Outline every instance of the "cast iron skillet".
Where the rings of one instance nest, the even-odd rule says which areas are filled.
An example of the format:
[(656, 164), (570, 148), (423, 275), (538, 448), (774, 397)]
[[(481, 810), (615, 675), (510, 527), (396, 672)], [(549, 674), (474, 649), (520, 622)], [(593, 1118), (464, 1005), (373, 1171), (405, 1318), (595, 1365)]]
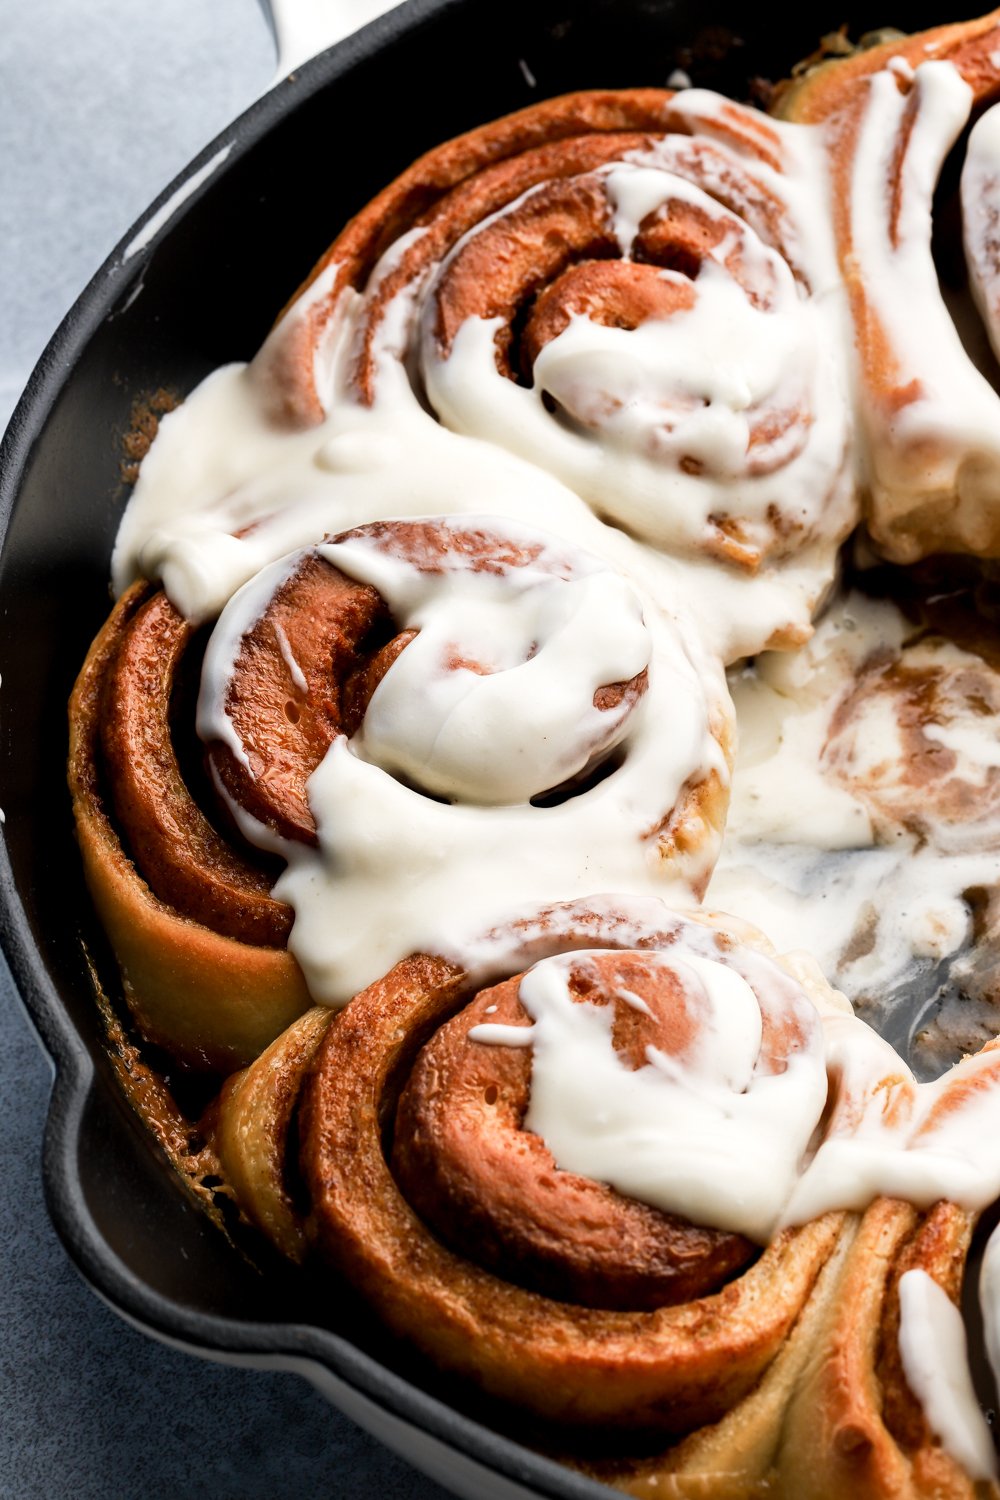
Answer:
[[(745, 98), (752, 77), (780, 77), (828, 31), (848, 20), (854, 33), (902, 19), (910, 30), (945, 19), (938, 11), (908, 5), (906, 15), (836, 10), (781, 24), (725, 0), (713, 8), (710, 27), (702, 0), (512, 0), (488, 9), (483, 0), (412, 0), (306, 66), (254, 106), (199, 157), (185, 177), (229, 150), (144, 247), (127, 256), (133, 230), (98, 272), (45, 351), (12, 420), (0, 453), (0, 587), (6, 631), (18, 643), (6, 666), (0, 710), (0, 783), (8, 816), (0, 854), (0, 936), (17, 985), (57, 1069), (44, 1146), (45, 1186), (54, 1224), (86, 1279), (120, 1314), (157, 1336), (214, 1359), (301, 1372), (355, 1419), (460, 1495), (595, 1497), (608, 1492), (494, 1432), (432, 1371), (403, 1357), (374, 1327), (342, 1312), (337, 1288), (306, 1285), (283, 1266), (261, 1277), (188, 1201), (115, 1083), (104, 1047), (83, 945), (100, 958), (101, 943), (78, 870), (64, 777), (66, 699), (87, 647), (106, 613), (109, 554), (126, 493), (120, 474), (121, 447), (135, 400), (164, 387), (183, 395), (217, 364), (252, 356), (278, 311), (349, 215), (422, 150), (458, 132), (546, 95), (588, 86), (662, 85), (678, 62), (702, 85)], [(171, 200), (173, 184), (137, 228)]]

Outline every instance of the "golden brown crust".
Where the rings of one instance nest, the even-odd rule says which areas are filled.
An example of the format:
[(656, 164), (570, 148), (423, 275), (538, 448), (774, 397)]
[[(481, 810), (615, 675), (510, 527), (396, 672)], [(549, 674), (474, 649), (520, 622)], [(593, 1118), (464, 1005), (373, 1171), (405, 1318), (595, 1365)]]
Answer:
[(840, 1294), (842, 1272), (857, 1229), (857, 1215), (847, 1215), (844, 1220), (838, 1239), (783, 1347), (753, 1390), (718, 1421), (689, 1435), (667, 1451), (644, 1458), (581, 1461), (577, 1456), (566, 1459), (571, 1465), (638, 1500), (795, 1500), (795, 1490), (784, 1485), (779, 1468), (784, 1414), (812, 1355), (819, 1330)]
[(228, 1079), (214, 1108), (211, 1136), (227, 1178), (243, 1211), (283, 1254), (300, 1263), (309, 1247), (304, 1216), (289, 1183), (289, 1137), (305, 1077), (333, 1014), (327, 1009), (315, 1006), (294, 1022), (249, 1067)]
[(776, 114), (801, 123), (819, 123), (842, 111), (853, 95), (857, 85), (884, 68), (891, 58), (899, 57), (915, 68), (929, 58), (951, 62), (974, 91), (977, 101), (991, 96), (998, 88), (996, 68), (989, 55), (999, 41), (1000, 9), (975, 20), (948, 24), (908, 36), (897, 34), (879, 45), (854, 52), (851, 56), (832, 58), (807, 71), (782, 92)]
[(173, 741), (173, 701), (184, 659), (191, 645), (193, 630), (159, 590), (148, 595), (123, 623), (100, 683), (100, 744), (105, 784), (129, 854), (159, 898), (196, 922), (243, 941), (283, 948), (291, 925), (291, 910), (269, 895), (276, 874), (236, 848), (219, 833), (188, 790)]
[(809, 1500), (841, 1500), (845, 1494), (868, 1500), (964, 1500), (1000, 1494), (997, 1485), (971, 1480), (931, 1433), (918, 1402), (906, 1384), (898, 1349), (898, 1282), (904, 1271), (920, 1268), (933, 1277), (954, 1300), (958, 1295), (973, 1218), (953, 1204), (941, 1203), (924, 1216), (905, 1202), (882, 1198), (866, 1211), (844, 1266), (837, 1297), (827, 1309), (808, 1364), (796, 1388), (785, 1419), (780, 1467), (786, 1491)]
[(178, 913), (155, 895), (127, 856), (105, 804), (100, 776), (98, 743), (103, 682), (124, 627), (145, 598), (145, 585), (137, 585), (122, 597), (93, 644), (78, 679), (70, 703), (70, 744), (68, 773), (79, 845), (88, 887), (120, 967), (125, 994), (144, 1035), (192, 1066), (215, 1068), (227, 1072), (250, 1061), (310, 1004), (300, 968), (286, 950), (251, 945), (215, 932)]

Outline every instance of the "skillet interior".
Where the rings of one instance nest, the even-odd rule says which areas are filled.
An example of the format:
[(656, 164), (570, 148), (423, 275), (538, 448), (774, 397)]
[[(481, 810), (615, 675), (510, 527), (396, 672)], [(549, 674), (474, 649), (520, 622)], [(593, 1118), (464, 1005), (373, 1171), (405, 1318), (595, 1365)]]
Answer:
[[(424, 1368), (412, 1386), (409, 1365), (373, 1328), (340, 1314), (334, 1297), (323, 1308), (282, 1265), (263, 1280), (188, 1202), (118, 1089), (107, 1059), (80, 936), (99, 954), (101, 946), (79, 874), (64, 779), (66, 697), (87, 646), (106, 612), (108, 558), (126, 492), (120, 477), (121, 446), (136, 398), (164, 387), (183, 395), (215, 364), (251, 355), (280, 307), (346, 218), (418, 152), (459, 131), (544, 95), (589, 85), (664, 84), (683, 46), (695, 46), (694, 80), (741, 97), (753, 75), (779, 76), (845, 18), (842, 10), (791, 24), (776, 38), (773, 24), (731, 3), (715, 10), (712, 28), (692, 0), (515, 0), (488, 13), (477, 0), (414, 0), (308, 67), (256, 106), (202, 155), (205, 162), (231, 142), (229, 155), (147, 248), (124, 260), (122, 246), (93, 280), (44, 355), (9, 429), (0, 463), (0, 590), (10, 651), (0, 701), (0, 783), (7, 820), (0, 862), (0, 932), (19, 988), (59, 1069), (45, 1145), (46, 1187), (55, 1224), (87, 1278), (121, 1311), (162, 1334), (208, 1352), (321, 1362), (382, 1404), (507, 1472), (520, 1472), (541, 1493), (586, 1494), (594, 1488), (499, 1441), (437, 1400), (452, 1394)], [(910, 30), (943, 19), (940, 10), (921, 6), (918, 14), (867, 13), (851, 19), (853, 32), (903, 19)], [(523, 58), (539, 85), (532, 90), (520, 64)]]

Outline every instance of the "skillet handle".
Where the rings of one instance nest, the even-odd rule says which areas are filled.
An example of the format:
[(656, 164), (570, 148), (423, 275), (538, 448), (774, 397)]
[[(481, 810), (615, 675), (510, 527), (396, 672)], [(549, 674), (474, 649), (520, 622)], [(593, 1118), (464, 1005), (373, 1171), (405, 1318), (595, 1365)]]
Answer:
[(278, 39), (277, 24), (273, 6), (270, 0), (257, 0), (259, 7), (271, 36), (274, 40), (276, 49), (278, 48)]
[(345, 38), (396, 6), (399, 0), (258, 0), (264, 18), (274, 38), (278, 56), (277, 77), (282, 78), (315, 55)]

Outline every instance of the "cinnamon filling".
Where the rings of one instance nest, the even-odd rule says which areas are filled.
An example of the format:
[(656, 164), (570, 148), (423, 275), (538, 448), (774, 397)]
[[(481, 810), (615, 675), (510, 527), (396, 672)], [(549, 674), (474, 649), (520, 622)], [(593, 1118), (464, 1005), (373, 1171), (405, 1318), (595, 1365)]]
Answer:
[(237, 805), (283, 838), (316, 844), (315, 822), (306, 797), (306, 783), (338, 734), (353, 734), (362, 719), (369, 697), (414, 632), (393, 635), (390, 616), (375, 588), (351, 581), (318, 554), (310, 553), (273, 595), (264, 613), (243, 637), (226, 697), (226, 710), (246, 758), (241, 761), (229, 746), (216, 741), (210, 748), (210, 761), (225, 789)]

